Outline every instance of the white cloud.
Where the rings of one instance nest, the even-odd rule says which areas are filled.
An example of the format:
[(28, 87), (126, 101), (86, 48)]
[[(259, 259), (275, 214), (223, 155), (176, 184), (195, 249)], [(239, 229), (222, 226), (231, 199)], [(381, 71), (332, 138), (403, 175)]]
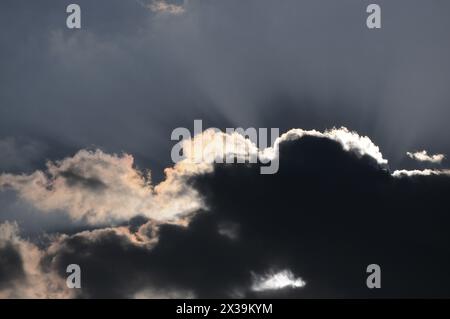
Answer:
[(279, 272), (261, 276), (254, 275), (254, 282), (252, 288), (253, 291), (257, 291), (276, 290), (286, 288), (300, 288), (305, 286), (306, 282), (302, 280), (302, 279), (298, 277), (296, 278), (293, 273), (289, 270), (284, 270)]
[[(236, 132), (229, 134), (209, 129), (200, 134), (196, 135), (192, 140), (188, 140), (183, 143), (183, 150), (187, 160), (185, 163), (209, 164), (231, 154), (240, 160), (247, 160), (252, 157), (256, 156), (262, 159), (273, 159), (278, 156), (279, 144), (288, 141), (302, 138), (308, 136), (327, 138), (335, 141), (342, 145), (343, 149), (361, 156), (367, 155), (373, 158), (381, 165), (386, 165), (388, 162), (381, 153), (378, 146), (373, 143), (369, 137), (365, 136), (361, 136), (357, 133), (349, 130), (345, 127), (341, 127), (321, 132), (314, 130), (292, 129), (278, 137), (272, 147), (268, 147), (260, 150), (255, 143)], [(196, 169), (201, 169), (206, 172), (212, 167), (199, 165)]]
[(56, 162), (48, 162), (46, 171), (36, 171), (29, 175), (22, 175), (4, 174), (0, 175), (0, 188), (11, 188), (18, 192), (21, 199), (31, 204), (43, 212), (53, 212), (62, 211), (66, 212), (75, 220), (84, 220), (91, 224), (98, 224), (113, 223), (128, 220), (134, 216), (141, 215), (160, 221), (169, 221), (177, 217), (186, 215), (202, 207), (203, 204), (196, 191), (185, 183), (188, 171), (176, 166), (166, 170), (167, 179), (155, 187), (152, 186), (149, 176), (145, 176), (142, 172), (133, 167), (134, 160), (131, 155), (110, 155), (98, 150), (94, 151), (81, 150), (75, 155)]
[(424, 151), (413, 152), (415, 153), (410, 152), (406, 152), (407, 156), (415, 160), (422, 162), (441, 163), (445, 156), (444, 154), (437, 154), (429, 155), (426, 150), (422, 150)]
[(368, 155), (376, 160), (381, 165), (386, 165), (388, 162), (383, 156), (378, 146), (373, 143), (369, 137), (365, 136), (360, 136), (357, 132), (351, 131), (344, 127), (336, 128), (322, 132), (314, 130), (293, 129), (281, 135), (275, 142), (274, 148), (269, 148), (264, 151), (269, 157), (273, 157), (277, 153), (278, 145), (284, 141), (299, 139), (305, 136), (312, 136), (326, 138), (333, 140), (341, 144), (344, 150), (352, 152), (360, 156)]
[(255, 160), (259, 153), (259, 149), (251, 140), (236, 132), (231, 133), (231, 134), (213, 130), (214, 129), (208, 129), (189, 140), (184, 140), (182, 146), (184, 155), (186, 159), (183, 163), (192, 163), (196, 164), (194, 170), (206, 172), (211, 170), (212, 166), (208, 165), (215, 162), (224, 161), (225, 158), (229, 156), (236, 159), (236, 162), (248, 160), (253, 157)]
[(440, 170), (426, 169), (424, 170), (397, 170), (392, 173), (392, 176), (396, 177), (413, 176), (422, 176), (443, 175), (450, 175), (450, 170)]

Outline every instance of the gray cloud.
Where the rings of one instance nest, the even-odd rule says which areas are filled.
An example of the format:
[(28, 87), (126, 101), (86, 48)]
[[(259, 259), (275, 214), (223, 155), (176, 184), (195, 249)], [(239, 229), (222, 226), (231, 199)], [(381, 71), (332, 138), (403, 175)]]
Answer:
[(0, 158), (0, 172), (9, 171), (26, 171), (33, 168), (38, 160), (42, 160), (43, 155), (47, 150), (47, 146), (33, 140), (11, 137), (0, 139), (0, 154), (2, 154)]
[(135, 154), (138, 162), (150, 161), (161, 168), (167, 165), (170, 132), (174, 127), (191, 125), (194, 118), (201, 118), (215, 126), (268, 126), (285, 128), (298, 127), (323, 129), (343, 125), (373, 137), (391, 159), (391, 165), (400, 165), (406, 150), (426, 145), (447, 151), (445, 113), (449, 98), (445, 84), (450, 74), (447, 59), (450, 49), (446, 42), (434, 39), (445, 38), (449, 26), (445, 14), (448, 4), (438, 1), (380, 1), (383, 12), (383, 29), (372, 33), (365, 26), (365, 6), (370, 2), (336, 1), (288, 1), (281, 5), (276, 1), (209, 1), (167, 2), (176, 6), (183, 5), (185, 12), (180, 15), (159, 15), (145, 9), (136, 1), (79, 1), (83, 11), (83, 28), (76, 32), (65, 29), (65, 3), (48, 0), (35, 5), (22, 1), (2, 2), (2, 30), (1, 37), (8, 42), (8, 49), (0, 59), (2, 70), (1, 80), (5, 85), (0, 96), (2, 125), (0, 135), (13, 136), (18, 133), (37, 136), (42, 140), (54, 139), (72, 150), (95, 145), (113, 152), (126, 151)]
[(43, 255), (42, 251), (34, 244), (20, 237), (18, 227), (16, 223), (7, 222), (0, 224), (0, 298), (68, 298), (74, 296), (71, 290), (65, 288), (65, 280), (54, 273), (44, 272), (40, 265), (41, 259)]

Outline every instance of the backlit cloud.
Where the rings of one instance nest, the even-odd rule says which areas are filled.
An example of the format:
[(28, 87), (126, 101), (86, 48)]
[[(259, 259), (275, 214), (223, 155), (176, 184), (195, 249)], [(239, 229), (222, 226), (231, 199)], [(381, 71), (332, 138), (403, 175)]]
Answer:
[[(5, 174), (0, 176), (1, 188), (15, 191), (20, 199), (43, 211), (65, 211), (74, 219), (86, 219), (90, 225), (70, 233), (52, 233), (38, 245), (31, 240), (20, 237), (16, 223), (6, 223), (0, 227), (0, 275), (0, 295), (6, 297), (154, 298), (161, 297), (319, 297), (424, 296), (434, 292), (438, 296), (449, 296), (448, 285), (435, 285), (434, 275), (444, 279), (450, 263), (445, 252), (449, 239), (446, 227), (449, 222), (445, 195), (450, 187), (450, 174), (444, 170), (390, 172), (378, 147), (368, 139), (346, 129), (336, 129), (323, 132), (298, 130), (290, 131), (279, 138), (272, 150), (249, 147), (245, 150), (279, 157), (280, 168), (276, 175), (261, 175), (259, 169), (262, 164), (216, 163), (210, 161), (195, 163), (188, 158), (166, 169), (164, 181), (154, 186), (148, 174), (136, 168), (130, 155), (117, 155), (83, 150), (71, 157), (48, 163), (46, 170), (23, 175)], [(397, 280), (379, 292), (368, 291), (360, 281), (368, 260), (380, 261)], [(66, 266), (73, 263), (79, 264), (82, 270), (82, 290), (70, 290), (65, 286)], [(403, 284), (411, 278), (425, 273), (431, 279), (418, 282), (414, 287)], [(216, 135), (219, 139), (224, 135), (205, 132), (210, 148), (214, 150)], [(242, 137), (235, 136), (244, 145), (249, 142)], [(398, 239), (398, 229), (402, 229), (402, 239)], [(425, 261), (419, 264), (413, 263), (418, 258)], [(407, 261), (408, 269), (401, 267)]]
[(10, 188), (16, 191), (22, 199), (44, 212), (66, 212), (75, 220), (84, 220), (91, 224), (108, 224), (128, 220), (134, 216), (141, 215), (158, 220), (170, 220), (178, 216), (185, 215), (202, 207), (202, 203), (196, 192), (183, 181), (185, 171), (176, 168), (167, 170), (167, 179), (155, 187), (151, 183), (150, 177), (134, 167), (134, 161), (132, 156), (127, 154), (119, 155), (110, 155), (99, 150), (93, 151), (81, 150), (75, 155), (56, 162), (48, 162), (46, 171), (36, 171), (29, 175), (21, 175), (5, 174), (0, 175), (0, 189)]
[(430, 154), (425, 150), (421, 151), (413, 152), (406, 152), (407, 156), (411, 158), (420, 162), (422, 162), (441, 163), (445, 156), (444, 154)]
[(285, 270), (271, 274), (260, 276), (255, 275), (255, 281), (252, 287), (253, 291), (259, 291), (274, 290), (288, 288), (299, 288), (304, 287), (306, 283), (300, 278), (296, 278), (293, 273), (289, 270)]

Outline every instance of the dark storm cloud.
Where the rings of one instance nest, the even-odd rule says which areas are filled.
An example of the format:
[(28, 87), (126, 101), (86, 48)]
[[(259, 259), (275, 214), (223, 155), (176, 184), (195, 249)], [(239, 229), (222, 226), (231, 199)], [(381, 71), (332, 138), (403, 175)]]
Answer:
[(16, 280), (20, 280), (24, 278), (25, 274), (23, 268), (22, 259), (20, 254), (17, 249), (13, 244), (8, 242), (0, 247), (0, 290), (10, 287)]
[[(148, 236), (157, 236), (158, 243), (151, 247), (137, 243), (124, 231), (102, 230), (92, 233), (83, 233), (63, 239), (42, 262), (45, 269), (55, 269), (64, 277), (66, 264), (79, 263), (83, 270), (82, 297), (129, 297), (147, 289), (160, 292), (159, 296), (168, 296), (168, 292), (190, 292), (197, 297), (235, 297), (239, 296), (268, 297), (446, 297), (450, 295), (450, 278), (447, 271), (450, 266), (448, 202), (445, 195), (450, 192), (450, 179), (449, 175), (395, 177), (370, 156), (359, 157), (353, 152), (344, 151), (339, 143), (325, 138), (307, 136), (297, 140), (282, 143), (280, 150), (280, 171), (273, 175), (261, 175), (257, 165), (217, 165), (213, 173), (201, 175), (191, 181), (205, 197), (209, 210), (197, 213), (188, 227), (173, 225), (158, 225)], [(263, 274), (288, 269), (308, 283), (303, 288), (274, 291), (255, 292), (251, 290), (254, 274)], [(380, 264), (382, 271), (382, 289), (370, 291), (366, 286), (366, 266), (373, 263)], [(234, 238), (225, 235), (220, 230), (223, 224), (237, 225)], [(130, 232), (136, 234), (139, 225), (145, 225), (146, 219), (134, 219)]]
[[(442, 1), (381, 1), (383, 29), (370, 32), (365, 26), (367, 1), (333, 1), (213, 0), (169, 1), (184, 8), (184, 14), (156, 13), (144, 5), (150, 1), (76, 1), (82, 8), (82, 30), (71, 31), (65, 28), (65, 6), (74, 1), (7, 1), (0, 3), (0, 171), (27, 172), (41, 168), (46, 159), (63, 158), (81, 148), (96, 146), (110, 152), (126, 151), (135, 155), (137, 165), (162, 169), (169, 162), (171, 129), (181, 126), (191, 128), (194, 118), (204, 119), (205, 126), (225, 127), (242, 126), (319, 129), (343, 125), (374, 138), (394, 167), (416, 168), (418, 164), (409, 162), (406, 151), (426, 149), (432, 154), (450, 154), (448, 120), (450, 70), (449, 3)], [(310, 137), (283, 144), (280, 173), (262, 177), (257, 166), (217, 166), (214, 173), (191, 180), (206, 198), (211, 210), (197, 214), (189, 226), (161, 225), (148, 236), (160, 240), (154, 248), (138, 245), (126, 235), (110, 229), (64, 237), (57, 252), (49, 252), (41, 265), (64, 276), (67, 263), (79, 262), (83, 269), (83, 296), (129, 296), (139, 292), (151, 295), (193, 294), (197, 296), (250, 296), (251, 273), (262, 274), (273, 269), (288, 269), (308, 282), (303, 289), (282, 292), (282, 296), (449, 296), (447, 213), (448, 176), (393, 177), (369, 157), (360, 159), (329, 140)], [(74, 233), (72, 221), (58, 215), (34, 217), (30, 207), (16, 203), (13, 192), (0, 193), (1, 219), (24, 219), (28, 229)], [(365, 267), (372, 262), (382, 265), (382, 291), (368, 291), (365, 286)], [(63, 176), (73, 188), (103, 188), (96, 180), (82, 178), (72, 171)], [(0, 273), (21, 268), (13, 251), (4, 248)], [(144, 222), (133, 220), (132, 233)]]

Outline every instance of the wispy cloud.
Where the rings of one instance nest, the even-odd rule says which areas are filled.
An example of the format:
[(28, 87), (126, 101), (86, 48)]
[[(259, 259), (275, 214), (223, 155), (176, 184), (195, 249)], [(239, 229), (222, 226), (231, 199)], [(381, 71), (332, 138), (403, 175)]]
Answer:
[(138, 3), (144, 7), (156, 13), (166, 13), (170, 14), (177, 15), (181, 14), (185, 12), (185, 9), (183, 5), (173, 4), (175, 3), (169, 3), (168, 1), (164, 0), (152, 0), (148, 1), (142, 0), (137, 0)]

